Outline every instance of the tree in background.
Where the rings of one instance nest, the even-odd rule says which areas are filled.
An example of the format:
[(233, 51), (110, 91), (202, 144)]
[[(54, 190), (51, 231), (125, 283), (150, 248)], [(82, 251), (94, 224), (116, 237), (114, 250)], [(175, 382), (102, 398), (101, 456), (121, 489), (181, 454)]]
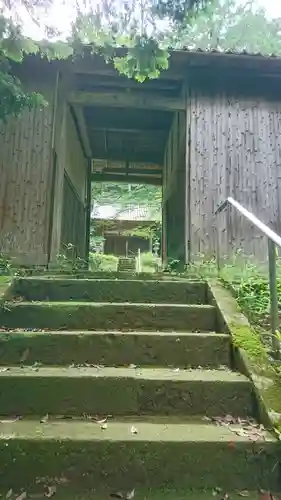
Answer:
[(94, 213), (97, 208), (101, 206), (114, 206), (118, 207), (117, 215), (127, 210), (129, 206), (135, 207), (138, 206), (148, 208), (149, 213), (147, 218), (155, 219), (153, 218), (159, 219), (161, 216), (161, 210), (162, 192), (161, 187), (146, 185), (104, 183), (92, 183), (92, 204)]
[(240, 52), (245, 50), (250, 53), (275, 54), (281, 54), (281, 18), (273, 19), (267, 19), (265, 8), (255, 8), (255, 0), (250, 0), (243, 5), (235, 0), (214, 0), (214, 2), (207, 7), (205, 11), (173, 33), (171, 40), (171, 45), (176, 48), (187, 47), (191, 49), (199, 48), (203, 50), (217, 49), (220, 50), (230, 50)]
[[(157, 78), (162, 70), (167, 69), (169, 56), (166, 33), (167, 23), (170, 30), (182, 23), (186, 19), (191, 19), (214, 0), (100, 0), (96, 3), (92, 0), (77, 0), (77, 18), (73, 26), (71, 39), (77, 51), (82, 44), (88, 44), (92, 51), (103, 55), (106, 61), (111, 62), (120, 73), (141, 82), (147, 79)], [(123, 51), (122, 55), (115, 50), (122, 47)], [(161, 29), (164, 21), (165, 30)]]
[[(59, 42), (51, 43), (46, 39), (39, 42), (23, 35), (22, 30), (23, 19), (21, 15), (28, 14), (35, 23), (39, 23), (43, 11), (45, 12), (51, 4), (51, 0), (5, 0), (0, 8), (0, 120), (6, 120), (9, 115), (17, 115), (26, 107), (30, 108), (34, 106), (43, 106), (47, 104), (41, 95), (34, 92), (25, 92), (19, 80), (15, 75), (11, 65), (21, 63), (25, 54), (34, 54), (38, 53), (50, 59), (61, 58), (67, 57), (73, 52), (71, 47), (65, 43)], [(55, 35), (51, 27), (45, 26), (46, 32), (46, 36)]]

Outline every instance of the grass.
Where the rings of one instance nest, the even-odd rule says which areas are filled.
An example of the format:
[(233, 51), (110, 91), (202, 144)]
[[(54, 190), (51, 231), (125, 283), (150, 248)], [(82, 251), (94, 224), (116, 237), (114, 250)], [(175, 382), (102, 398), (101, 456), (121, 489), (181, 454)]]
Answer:
[[(114, 255), (101, 254), (95, 253), (90, 253), (89, 263), (90, 271), (96, 272), (98, 271), (115, 272), (117, 271), (118, 257)], [(152, 253), (148, 252), (149, 253), (141, 253), (141, 271), (145, 273), (154, 273), (160, 266), (160, 259), (154, 256)]]
[[(268, 329), (270, 325), (270, 294), (268, 276), (266, 266), (259, 266), (251, 262), (251, 258), (247, 260), (238, 254), (232, 261), (222, 266), (219, 272), (218, 270), (216, 260), (214, 259), (205, 260), (201, 257), (194, 261), (187, 269), (185, 273), (188, 276), (193, 278), (210, 279), (217, 278), (221, 279), (225, 286), (231, 289), (234, 294), (238, 304), (241, 309), (247, 316), (251, 323), (262, 328)], [(277, 287), (278, 299), (281, 305), (281, 259), (277, 259)]]
[[(220, 278), (226, 286), (231, 288), (241, 309), (247, 316), (252, 324), (261, 327), (265, 329), (269, 329), (270, 296), (267, 269), (263, 266), (258, 266), (253, 263), (253, 258), (246, 259), (241, 252), (238, 252), (231, 261), (223, 265), (219, 273), (215, 259), (205, 259), (201, 254), (185, 270), (184, 275), (191, 278), (204, 279)], [(111, 273), (117, 272), (118, 257), (114, 255), (96, 254), (90, 252), (89, 261), (89, 265), (90, 271), (97, 272), (101, 271)], [(156, 257), (151, 253), (143, 253), (141, 256), (141, 271), (145, 273), (154, 273), (162, 269), (160, 259)], [(6, 275), (2, 276), (0, 268), (0, 287), (5, 285), (10, 280), (10, 276), (19, 271), (10, 268), (10, 262), (6, 260), (2, 257), (1, 263)], [(61, 255), (58, 257), (58, 265), (62, 270), (78, 269), (80, 263)], [(277, 259), (277, 289), (279, 301), (281, 305), (281, 259)]]

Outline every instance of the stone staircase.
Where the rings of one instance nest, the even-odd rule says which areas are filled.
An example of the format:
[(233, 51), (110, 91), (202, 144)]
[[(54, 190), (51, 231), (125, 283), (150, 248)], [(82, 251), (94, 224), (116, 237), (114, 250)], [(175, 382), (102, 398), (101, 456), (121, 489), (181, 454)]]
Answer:
[(42, 278), (37, 277), (16, 279), (10, 297), (0, 309), (0, 412), (2, 416), (0, 422), (0, 490), (22, 488), (28, 492), (43, 481), (63, 482), (67, 492), (62, 498), (74, 498), (73, 490), (80, 492), (76, 498), (86, 498), (86, 491), (91, 491), (89, 498), (107, 498), (111, 495), (130, 500), (133, 496), (163, 498), (173, 498), (202, 497), (187, 492), (211, 489), (215, 493), (238, 490), (277, 489), (279, 485), (278, 444), (273, 436), (260, 428), (254, 421), (257, 407), (251, 381), (233, 369), (231, 335), (220, 331), (216, 306), (208, 304), (208, 285), (203, 282), (179, 281), (151, 281)]

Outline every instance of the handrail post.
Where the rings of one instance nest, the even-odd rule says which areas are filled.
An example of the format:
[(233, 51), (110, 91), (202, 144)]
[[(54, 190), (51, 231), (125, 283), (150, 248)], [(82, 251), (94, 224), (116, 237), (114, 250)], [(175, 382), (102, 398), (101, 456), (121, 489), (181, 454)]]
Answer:
[(274, 242), (268, 238), (268, 254), (269, 276), (270, 300), (270, 318), (271, 322), (272, 342), (272, 349), (275, 356), (278, 357), (280, 350), (280, 343), (276, 334), (278, 330), (279, 326), (278, 296), (277, 291), (277, 284), (276, 261), (276, 246)]

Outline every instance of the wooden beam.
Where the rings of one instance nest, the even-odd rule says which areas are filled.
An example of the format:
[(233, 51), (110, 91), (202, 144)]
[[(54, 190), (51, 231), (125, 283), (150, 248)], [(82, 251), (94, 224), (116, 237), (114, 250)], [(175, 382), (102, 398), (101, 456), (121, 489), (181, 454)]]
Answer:
[[(72, 73), (90, 75), (98, 75), (106, 77), (112, 76), (116, 78), (122, 78), (118, 72), (114, 67), (113, 64), (106, 64), (103, 57), (96, 55), (83, 55), (85, 56), (74, 59), (70, 58), (68, 60), (60, 61), (56, 65), (61, 66)], [(171, 68), (171, 66), (165, 71), (161, 72), (159, 77), (156, 81), (161, 81), (162, 79), (177, 80), (177, 81), (182, 79), (185, 67), (184, 68), (181, 63), (178, 68)], [(52, 66), (55, 65), (55, 61), (52, 62)]]
[(99, 174), (95, 173), (97, 174), (92, 174), (91, 178), (92, 182), (116, 182), (134, 184), (141, 184), (158, 185), (162, 185), (162, 177), (132, 175), (128, 176), (117, 174)]
[(167, 91), (178, 92), (181, 82), (176, 80), (164, 79), (159, 78), (152, 80), (148, 80), (142, 83), (139, 83), (133, 79), (129, 79), (120, 75), (114, 76), (109, 78), (101, 75), (95, 75), (95, 78), (91, 75), (83, 73), (73, 73), (75, 84), (71, 86), (73, 90), (80, 90), (93, 92), (98, 88), (103, 87), (104, 90), (108, 88), (129, 88), (137, 90)]
[(95, 93), (79, 91), (74, 91), (69, 93), (68, 100), (72, 105), (91, 106), (106, 106), (111, 107), (134, 108), (144, 109), (173, 111), (185, 109), (185, 103), (183, 98), (160, 97), (153, 94), (138, 94), (131, 92), (95, 92)]
[(118, 161), (124, 163), (128, 162), (131, 163), (139, 163), (144, 164), (157, 165), (161, 164), (162, 160), (161, 156), (158, 152), (152, 151), (148, 151), (140, 149), (139, 151), (124, 151), (109, 149), (106, 152), (104, 148), (103, 151), (98, 144), (93, 142), (95, 147), (96, 158), (109, 162), (113, 161), (114, 162)]
[(93, 175), (98, 174), (108, 174), (112, 175), (116, 174), (131, 175), (144, 175), (157, 176), (162, 175), (162, 170), (160, 169), (131, 169), (116, 168), (112, 169), (105, 169), (102, 171), (92, 172)]
[(98, 132), (130, 134), (130, 135), (134, 134), (139, 135), (153, 137), (153, 140), (155, 136), (158, 140), (161, 139), (165, 139), (167, 135), (167, 131), (164, 129), (150, 129), (144, 128), (146, 129), (136, 128), (115, 128), (110, 126), (106, 127), (101, 127), (93, 125), (93, 127), (89, 127), (89, 130), (93, 133)]
[(92, 158), (92, 153), (86, 123), (84, 116), (83, 109), (82, 107), (77, 105), (73, 105), (73, 109), (76, 116), (77, 121), (79, 129), (80, 129), (80, 133), (83, 144), (84, 150), (88, 159)]
[(120, 161), (94, 158), (91, 163), (92, 167), (92, 173), (103, 173), (101, 172), (110, 173), (123, 173), (127, 172), (134, 173), (162, 174), (162, 165), (153, 163), (133, 162)]

